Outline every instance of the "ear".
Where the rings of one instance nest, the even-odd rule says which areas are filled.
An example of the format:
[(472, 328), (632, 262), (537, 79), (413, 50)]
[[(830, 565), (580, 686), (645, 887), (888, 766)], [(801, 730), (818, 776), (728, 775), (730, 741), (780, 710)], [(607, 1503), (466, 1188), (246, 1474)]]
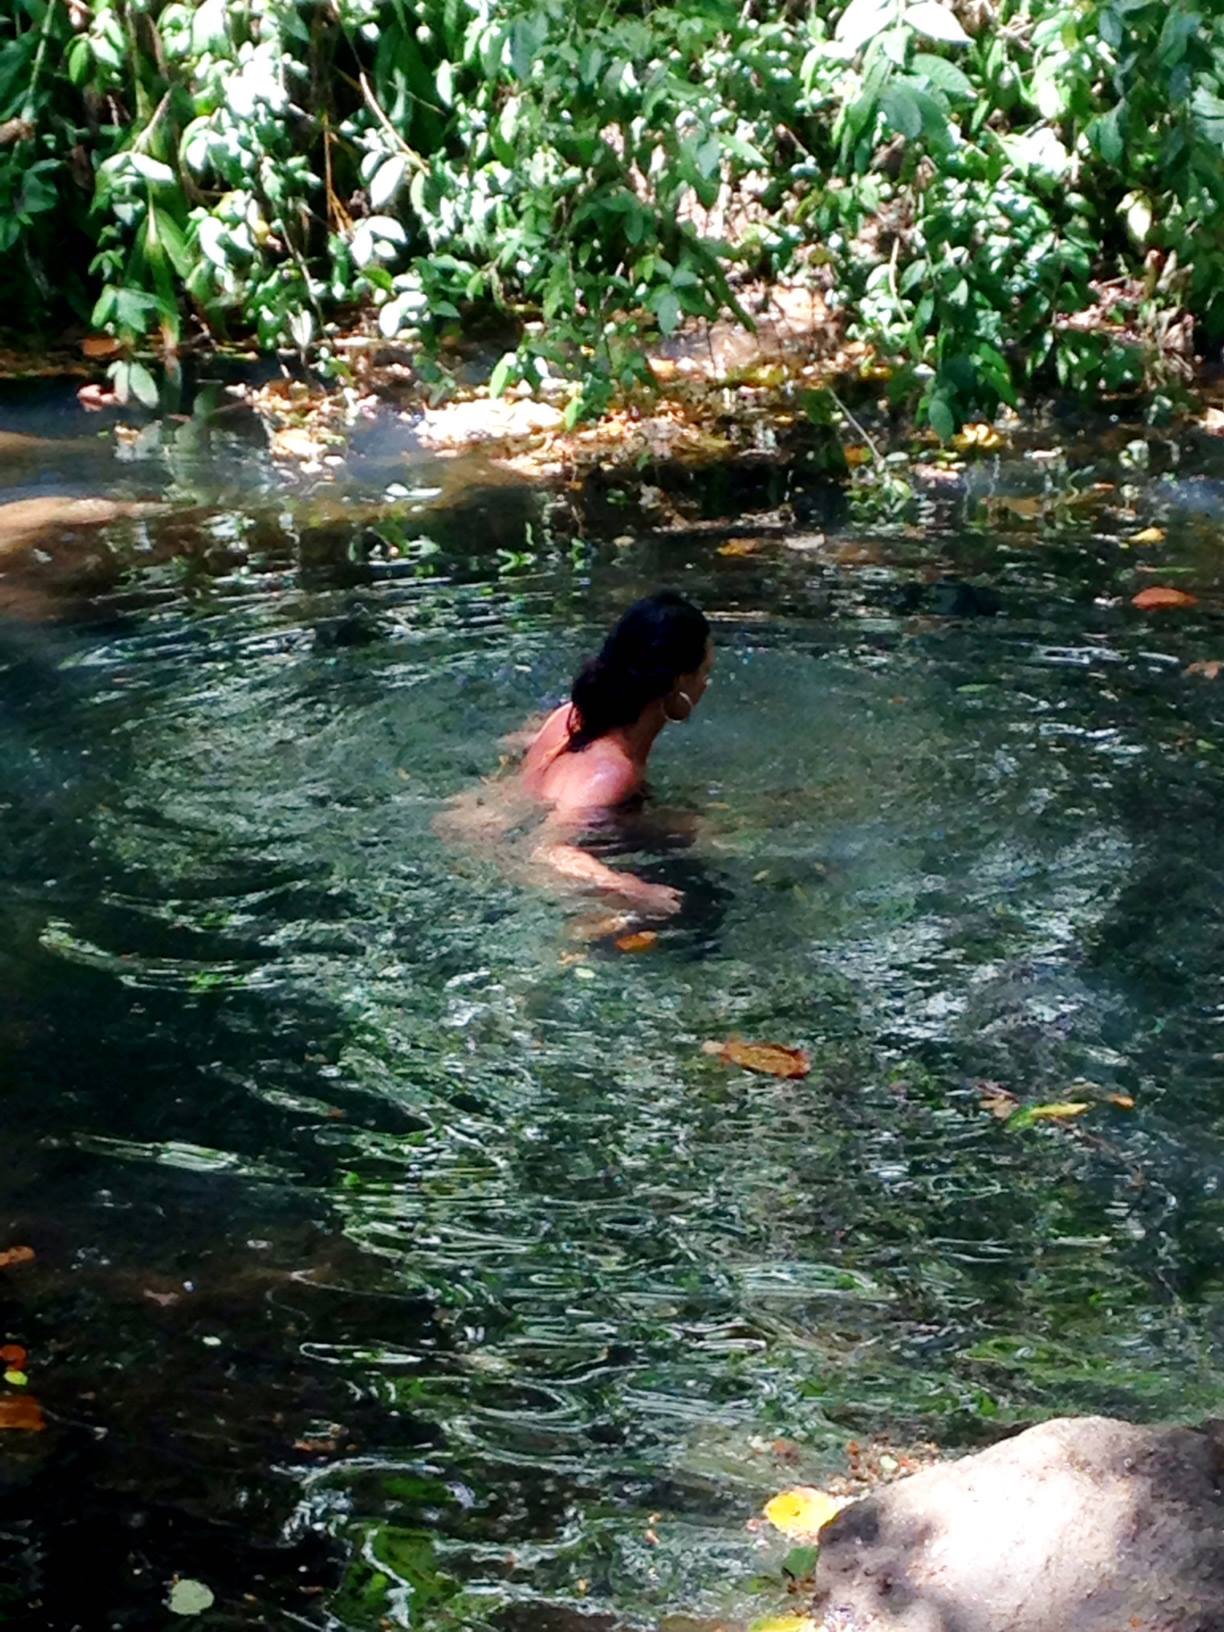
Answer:
[(665, 718), (673, 723), (681, 723), (686, 722), (693, 710), (693, 701), (685, 690), (677, 688), (663, 700)]

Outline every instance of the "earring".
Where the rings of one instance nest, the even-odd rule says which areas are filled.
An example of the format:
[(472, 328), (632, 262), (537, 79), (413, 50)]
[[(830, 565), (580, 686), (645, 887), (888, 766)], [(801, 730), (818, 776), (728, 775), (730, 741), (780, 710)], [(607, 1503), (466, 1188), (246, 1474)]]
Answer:
[[(673, 723), (684, 723), (690, 716), (694, 706), (691, 698), (687, 692), (679, 689), (674, 698), (669, 698), (664, 701), (664, 712), (666, 719)], [(674, 711), (677, 699), (683, 702), (683, 712)]]

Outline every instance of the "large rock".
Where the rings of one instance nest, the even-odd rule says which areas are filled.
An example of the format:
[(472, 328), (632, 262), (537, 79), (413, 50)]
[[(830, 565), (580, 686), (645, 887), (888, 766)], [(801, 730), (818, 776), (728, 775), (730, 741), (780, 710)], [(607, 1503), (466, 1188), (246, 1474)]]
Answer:
[(815, 1619), (830, 1632), (1224, 1632), (1224, 1423), (1211, 1422), (1198, 1429), (1138, 1426), (1106, 1418), (1055, 1419), (965, 1459), (928, 1469), (851, 1505), (822, 1530)]

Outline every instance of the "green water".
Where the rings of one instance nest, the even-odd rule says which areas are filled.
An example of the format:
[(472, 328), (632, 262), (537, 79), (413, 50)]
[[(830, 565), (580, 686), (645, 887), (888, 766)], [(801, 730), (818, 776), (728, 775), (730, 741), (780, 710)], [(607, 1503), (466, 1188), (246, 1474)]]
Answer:
[[(375, 446), (323, 496), (238, 441), (116, 461), (108, 438), (11, 465), (11, 498), (64, 489), (169, 499), (167, 515), (112, 529), (115, 569), (82, 592), (46, 584), (0, 624), (0, 1042), (4, 1056), (0, 1246), (30, 1244), (37, 1261), (0, 1272), (1, 1341), (23, 1344), (47, 1431), (0, 1436), (0, 1620), (22, 1629), (162, 1628), (174, 1576), (205, 1582), (217, 1601), (198, 1625), (516, 1631), (742, 1625), (782, 1599), (779, 1544), (745, 1526), (772, 1492), (842, 1470), (848, 1440), (973, 1446), (1012, 1423), (1064, 1410), (1191, 1418), (1220, 1411), (1224, 909), (1220, 835), (1223, 685), (1183, 670), (1224, 652), (1219, 460), (1209, 447), (1128, 472), (1115, 436), (1061, 464), (1015, 458), (930, 490), (895, 519), (802, 490), (802, 471), (682, 483), (693, 525), (652, 532), (634, 507), (492, 488)], [(432, 830), (445, 802), (497, 766), (499, 736), (551, 701), (619, 607), (664, 582), (699, 599), (717, 628), (717, 681), (691, 727), (668, 731), (651, 766), (658, 809), (626, 864), (686, 891), (685, 911), (639, 956), (573, 939), (574, 908), (507, 879), (497, 857), (448, 849)], [(814, 1068), (799, 1084), (729, 1070), (700, 1046), (734, 1034), (806, 1047)], [(1009, 1130), (981, 1108), (983, 1080), (1033, 1103), (1093, 1098), (1076, 1125)], [(1039, 521), (998, 510), (993, 494), (1069, 490), (1094, 478), (1115, 490)], [(1197, 607), (1145, 616), (1128, 599), (1150, 581), (1194, 589)], [(961, 615), (938, 578), (993, 586), (998, 615)], [(1125, 538), (1155, 520), (1168, 540), (1140, 549)], [(719, 543), (748, 535), (757, 554), (720, 557)]]

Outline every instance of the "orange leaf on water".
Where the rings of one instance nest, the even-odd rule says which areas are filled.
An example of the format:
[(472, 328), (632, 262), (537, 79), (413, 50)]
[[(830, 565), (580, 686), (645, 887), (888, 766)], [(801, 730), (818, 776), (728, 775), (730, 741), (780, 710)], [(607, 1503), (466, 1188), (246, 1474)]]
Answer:
[(1135, 1103), (1133, 1096), (1122, 1093), (1109, 1093), (1106, 1097), (1108, 1102), (1119, 1108), (1128, 1109), (1134, 1109)]
[(1200, 660), (1190, 663), (1184, 673), (1199, 675), (1208, 680), (1216, 680), (1224, 670), (1224, 660), (1216, 659), (1212, 660)]
[(1197, 605), (1197, 597), (1187, 592), (1167, 586), (1151, 586), (1140, 591), (1132, 599), (1132, 605), (1142, 610), (1187, 607)]
[(121, 349), (119, 341), (110, 336), (104, 335), (91, 335), (83, 339), (80, 343), (80, 349), (86, 358), (97, 359), (103, 359), (115, 356)]
[(723, 1043), (711, 1042), (704, 1045), (704, 1051), (720, 1058), (726, 1063), (736, 1065), (744, 1069), (785, 1079), (805, 1078), (811, 1070), (810, 1057), (802, 1050), (778, 1044), (745, 1042), (737, 1039), (731, 1039)]
[(761, 548), (760, 542), (749, 539), (733, 539), (720, 546), (717, 553), (724, 557), (744, 557), (756, 554)]
[(617, 949), (623, 953), (640, 953), (652, 949), (658, 941), (658, 933), (651, 931), (639, 931), (621, 936), (614, 942)]
[(770, 1500), (764, 1507), (765, 1517), (787, 1537), (814, 1536), (847, 1505), (849, 1499), (836, 1497), (813, 1487), (797, 1487), (781, 1493)]
[(27, 1351), (24, 1347), (14, 1344), (8, 1344), (0, 1347), (0, 1360), (5, 1366), (18, 1370), (24, 1370), (28, 1357)]
[(29, 1246), (17, 1246), (0, 1252), (0, 1268), (5, 1268), (35, 1260), (35, 1252)]
[(0, 1396), (0, 1431), (9, 1430), (39, 1432), (46, 1426), (41, 1407), (33, 1397), (28, 1395)]

